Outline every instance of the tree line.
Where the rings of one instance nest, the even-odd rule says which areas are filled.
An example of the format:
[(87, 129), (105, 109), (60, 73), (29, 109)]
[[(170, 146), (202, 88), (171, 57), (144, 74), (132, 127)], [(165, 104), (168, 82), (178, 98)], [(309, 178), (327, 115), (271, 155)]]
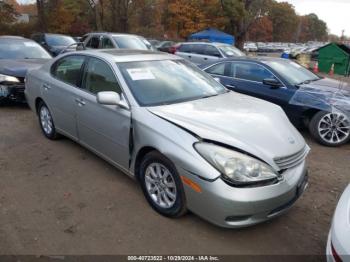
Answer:
[[(164, 38), (177, 40), (184, 39), (191, 33), (210, 27), (214, 27), (234, 35), (238, 44), (242, 45), (245, 40), (258, 41), (293, 42), (319, 41), (328, 40), (327, 24), (314, 14), (302, 16), (297, 15), (293, 6), (286, 2), (278, 2), (274, 0), (133, 0), (38, 0), (34, 3), (29, 5), (20, 5), (14, 0), (0, 0), (0, 34), (17, 34), (28, 35), (37, 31), (61, 33), (79, 36), (92, 31), (104, 31), (134, 33), (153, 38)], [(29, 23), (15, 23), (18, 13), (29, 11), (33, 15)]]

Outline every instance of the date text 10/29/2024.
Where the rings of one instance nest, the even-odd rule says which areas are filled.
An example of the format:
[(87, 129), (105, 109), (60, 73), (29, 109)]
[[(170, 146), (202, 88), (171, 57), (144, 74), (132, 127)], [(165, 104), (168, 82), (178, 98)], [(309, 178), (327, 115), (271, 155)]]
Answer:
[(210, 256), (204, 255), (190, 256), (192, 255), (186, 256), (179, 256), (173, 255), (175, 256), (170, 255), (162, 256), (163, 255), (155, 256), (150, 255), (144, 256), (140, 255), (142, 256), (128, 256), (127, 259), (129, 261), (190, 261), (188, 262), (195, 261), (218, 261), (220, 260), (218, 256)]

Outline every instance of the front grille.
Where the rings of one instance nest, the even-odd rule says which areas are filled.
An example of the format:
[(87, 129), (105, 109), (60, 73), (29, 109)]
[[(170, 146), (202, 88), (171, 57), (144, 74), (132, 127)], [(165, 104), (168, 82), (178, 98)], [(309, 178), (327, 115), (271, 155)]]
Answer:
[(274, 158), (274, 161), (277, 166), (282, 170), (288, 169), (293, 167), (301, 163), (306, 157), (310, 150), (310, 149), (306, 144), (305, 147), (296, 153), (288, 156)]

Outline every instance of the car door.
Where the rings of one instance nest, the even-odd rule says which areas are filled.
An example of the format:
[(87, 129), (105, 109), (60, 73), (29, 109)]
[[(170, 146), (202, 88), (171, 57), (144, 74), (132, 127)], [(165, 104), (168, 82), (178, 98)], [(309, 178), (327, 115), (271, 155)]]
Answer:
[(201, 64), (209, 62), (213, 62), (219, 59), (220, 58), (222, 58), (222, 56), (218, 49), (215, 46), (211, 45), (203, 45), (204, 47), (202, 51), (202, 55), (200, 63)]
[(86, 63), (84, 70), (82, 85), (83, 91), (77, 99), (77, 125), (80, 143), (94, 151), (109, 161), (126, 170), (128, 169), (129, 161), (129, 139), (131, 116), (130, 110), (113, 105), (104, 105), (97, 103), (96, 97), (97, 93), (104, 91), (113, 91), (119, 93), (122, 97), (122, 91), (112, 68), (107, 62), (91, 56)]
[(73, 139), (77, 140), (76, 115), (76, 105), (75, 96), (79, 91), (78, 87), (80, 84), (82, 70), (85, 60), (85, 56), (77, 55), (69, 55), (58, 60), (51, 66), (51, 74), (46, 78), (47, 80), (42, 85), (42, 92), (44, 101), (48, 106), (53, 116), (56, 127), (58, 130)]
[(179, 48), (177, 50), (175, 54), (181, 57), (190, 61), (192, 61), (192, 46), (194, 45), (190, 44), (181, 44)]
[[(289, 105), (289, 99), (293, 96), (294, 92), (285, 87), (283, 83), (269, 70), (263, 66), (254, 62), (246, 62), (240, 61), (238, 62), (230, 62), (228, 65), (229, 67), (226, 72), (230, 78), (230, 82), (234, 90), (242, 93), (266, 100), (281, 106), (285, 108), (285, 107)], [(281, 86), (279, 87), (264, 84), (263, 81), (265, 79), (275, 79), (281, 82)]]

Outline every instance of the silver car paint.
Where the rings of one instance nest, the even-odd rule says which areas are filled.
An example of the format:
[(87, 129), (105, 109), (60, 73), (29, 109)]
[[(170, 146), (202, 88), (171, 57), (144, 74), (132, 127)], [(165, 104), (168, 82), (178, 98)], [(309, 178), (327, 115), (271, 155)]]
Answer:
[[(80, 54), (97, 57), (105, 61), (111, 66), (120, 82), (129, 109), (112, 106), (99, 105), (93, 95), (70, 86), (74, 91), (56, 98), (56, 103), (49, 99), (52, 88), (46, 90), (44, 85), (51, 85), (56, 82), (50, 74), (50, 67), (55, 60), (28, 74), (26, 85), (26, 97), (31, 108), (35, 110), (36, 99), (41, 98), (46, 102), (51, 112), (58, 131), (74, 139), (129, 175), (134, 176), (136, 171), (137, 157), (142, 150), (150, 148), (156, 149), (170, 159), (175, 165), (180, 175), (191, 179), (201, 186), (203, 192), (197, 193), (188, 186), (184, 185), (188, 209), (215, 224), (226, 227), (240, 227), (255, 224), (269, 219), (286, 211), (291, 206), (289, 205), (273, 215), (271, 211), (295, 200), (298, 186), (305, 180), (306, 171), (305, 161), (285, 171), (282, 180), (273, 185), (251, 188), (236, 188), (228, 185), (219, 178), (220, 173), (198, 154), (193, 147), (194, 143), (207, 139), (223, 143), (250, 153), (270, 164), (274, 169), (278, 170), (273, 161), (273, 157), (293, 154), (305, 145), (305, 141), (289, 122), (281, 109), (273, 104), (247, 96), (231, 93), (201, 100), (166, 106), (151, 107), (147, 108), (138, 106), (120, 73), (115, 62), (172, 59), (180, 59), (175, 56), (160, 53), (136, 52), (126, 55), (114, 56), (98, 51), (84, 51), (77, 53), (70, 53), (66, 55)], [(64, 119), (71, 119), (64, 113), (67, 101), (77, 103), (71, 108), (70, 115), (75, 120), (77, 139), (65, 126)], [(238, 221), (226, 221), (226, 217), (239, 215), (245, 218)], [(129, 148), (129, 139), (133, 139), (134, 149)], [(84, 100), (85, 105), (79, 105), (80, 98)], [(293, 138), (293, 143), (289, 142), (288, 136)], [(62, 84), (59, 88), (69, 88)], [(62, 121), (56, 122), (61, 115)], [(182, 114), (187, 114), (185, 118)], [(304, 190), (303, 186), (300, 193)]]
[(329, 233), (326, 252), (327, 256), (327, 261), (329, 262), (334, 261), (331, 249), (331, 243), (332, 243), (338, 255), (339, 255), (343, 262), (350, 262), (350, 183), (343, 193), (341, 197), (335, 210), (331, 228)]

